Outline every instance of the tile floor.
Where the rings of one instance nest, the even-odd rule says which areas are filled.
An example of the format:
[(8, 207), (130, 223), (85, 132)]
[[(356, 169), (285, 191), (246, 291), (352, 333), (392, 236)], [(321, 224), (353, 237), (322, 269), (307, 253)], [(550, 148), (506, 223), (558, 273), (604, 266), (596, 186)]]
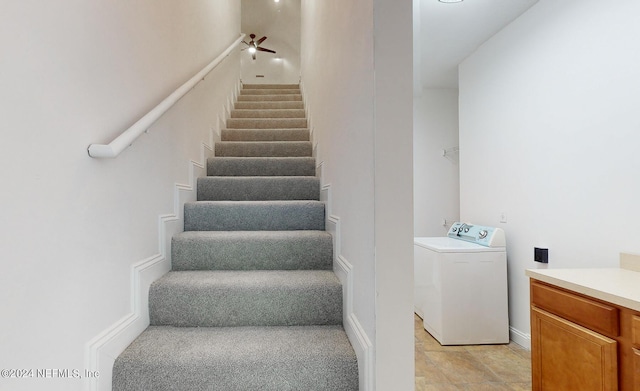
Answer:
[(414, 314), (415, 332), (415, 359), (416, 373), (415, 377), (416, 391), (457, 391), (461, 390), (484, 391), (510, 391), (531, 390), (530, 365), (530, 352), (513, 342), (507, 345), (444, 346), (440, 345), (422, 326), (422, 320)]

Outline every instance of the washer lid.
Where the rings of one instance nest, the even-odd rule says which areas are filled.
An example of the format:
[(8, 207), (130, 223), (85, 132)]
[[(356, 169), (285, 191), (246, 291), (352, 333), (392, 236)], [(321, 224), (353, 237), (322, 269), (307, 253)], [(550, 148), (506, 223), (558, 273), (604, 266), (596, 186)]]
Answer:
[(447, 237), (414, 237), (414, 244), (437, 252), (449, 253), (491, 252), (502, 252), (506, 251), (505, 247), (488, 247), (458, 239)]

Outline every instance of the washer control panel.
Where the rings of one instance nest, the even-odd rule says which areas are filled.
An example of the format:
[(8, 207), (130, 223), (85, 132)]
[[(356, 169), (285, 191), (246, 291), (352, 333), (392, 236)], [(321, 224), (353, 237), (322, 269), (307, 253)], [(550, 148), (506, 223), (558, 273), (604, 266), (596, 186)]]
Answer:
[(448, 232), (447, 236), (451, 238), (458, 239), (470, 242), (489, 247), (505, 247), (506, 245), (504, 231), (500, 228), (491, 227), (476, 225), (469, 223), (457, 222), (453, 224)]

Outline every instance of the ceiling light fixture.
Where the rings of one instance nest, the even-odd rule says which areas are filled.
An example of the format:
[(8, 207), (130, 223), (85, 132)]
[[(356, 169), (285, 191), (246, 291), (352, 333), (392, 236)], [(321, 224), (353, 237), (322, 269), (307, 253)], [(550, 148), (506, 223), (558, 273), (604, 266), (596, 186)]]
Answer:
[(254, 47), (252, 46), (248, 48), (249, 53), (253, 54), (255, 53), (257, 49)]
[(279, 0), (273, 0), (276, 2), (274, 3), (278, 3), (281, 1)]
[(439, 2), (444, 3), (458, 3), (464, 1), (462, 0), (438, 0)]

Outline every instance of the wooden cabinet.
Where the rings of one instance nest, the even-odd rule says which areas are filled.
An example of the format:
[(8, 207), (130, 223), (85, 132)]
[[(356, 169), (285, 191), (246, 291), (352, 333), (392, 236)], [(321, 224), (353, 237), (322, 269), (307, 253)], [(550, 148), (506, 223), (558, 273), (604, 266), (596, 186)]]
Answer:
[(640, 316), (632, 316), (632, 336), (633, 354), (634, 386), (633, 391), (640, 391)]
[(640, 391), (640, 314), (631, 310), (531, 279), (531, 292), (532, 384), (534, 391)]
[(605, 390), (609, 391), (617, 390), (617, 342), (569, 321), (534, 307), (532, 311), (532, 350), (533, 390)]
[(640, 391), (640, 350), (636, 349), (633, 349), (634, 355), (633, 354), (634, 370), (634, 391)]

